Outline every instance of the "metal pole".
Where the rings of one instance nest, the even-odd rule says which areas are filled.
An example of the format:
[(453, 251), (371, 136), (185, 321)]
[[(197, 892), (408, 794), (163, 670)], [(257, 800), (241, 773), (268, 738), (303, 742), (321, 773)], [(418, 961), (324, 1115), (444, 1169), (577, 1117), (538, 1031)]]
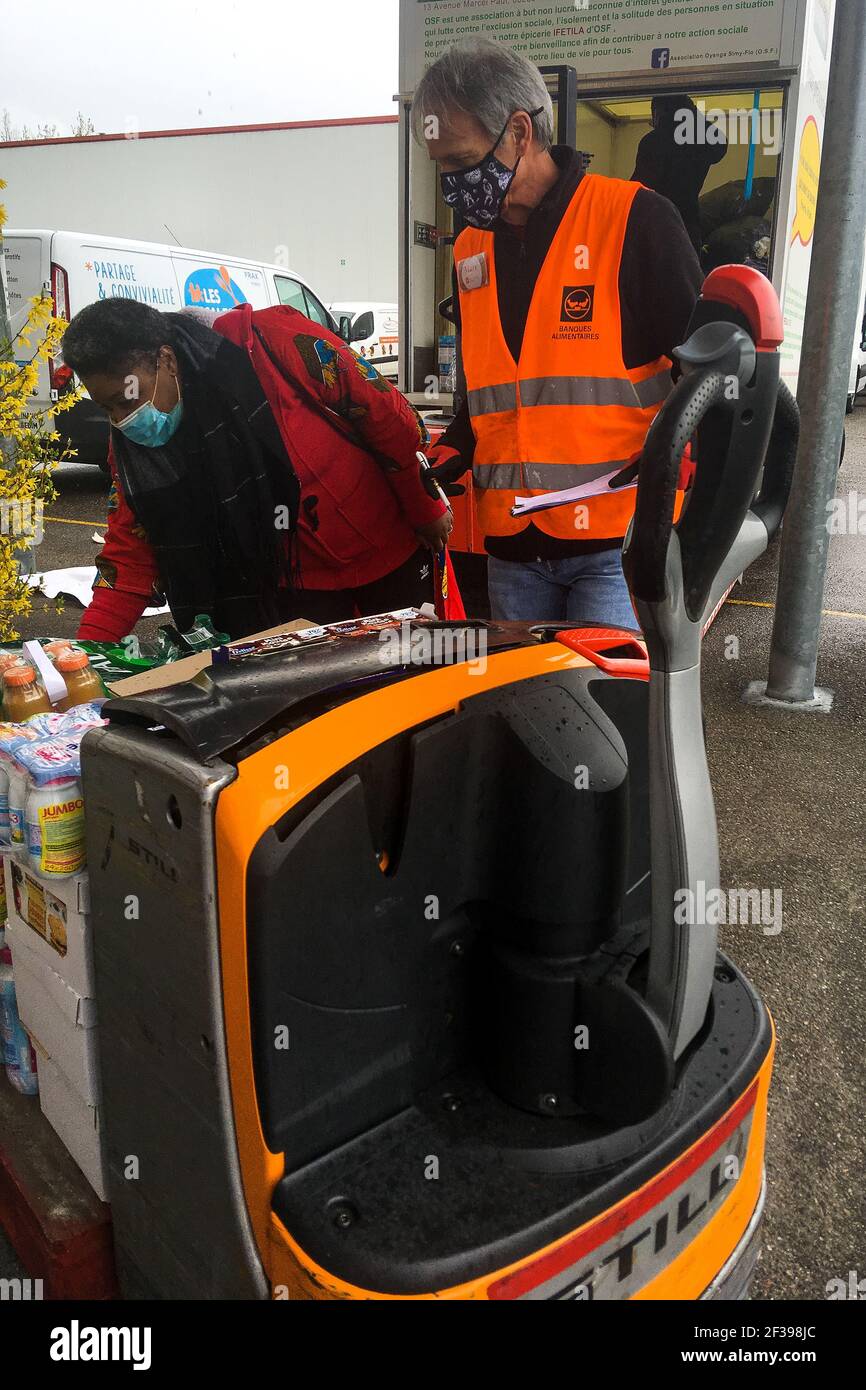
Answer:
[(414, 366), (414, 334), (413, 323), (412, 266), (413, 246), (411, 205), (412, 199), (411, 181), (412, 167), (411, 98), (399, 97), (400, 105), (398, 132), (398, 179), (401, 226), (398, 251), (400, 285), (398, 385), (401, 392), (408, 393), (415, 391)]
[(829, 547), (828, 510), (835, 493), (855, 323), (863, 308), (859, 303), (866, 217), (866, 4), (861, 0), (837, 0), (817, 209), (799, 377), (798, 398), (801, 411), (801, 431), (797, 467), (783, 529), (777, 596), (766, 697), (796, 705), (814, 702), (817, 655)]

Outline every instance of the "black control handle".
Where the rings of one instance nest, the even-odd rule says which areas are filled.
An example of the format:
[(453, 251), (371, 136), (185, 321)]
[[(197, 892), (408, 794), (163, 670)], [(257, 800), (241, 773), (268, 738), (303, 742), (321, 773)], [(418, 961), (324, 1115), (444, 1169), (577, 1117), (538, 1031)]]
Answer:
[[(750, 511), (758, 516), (770, 536), (779, 526), (789, 493), (798, 439), (798, 411), (790, 392), (779, 381), (779, 348), (783, 335), (781, 308), (773, 284), (753, 268), (733, 265), (718, 268), (705, 281), (683, 346), (675, 350), (683, 375), (661, 409), (648, 434), (641, 461), (635, 519), (624, 553), (624, 566), (635, 598), (655, 605), (662, 602), (673, 579), (668, 564), (681, 565), (682, 574), (675, 577), (689, 620), (698, 621), (717, 577)], [(679, 546), (671, 549), (677, 481), (682, 451), (690, 438), (696, 449), (696, 473), (676, 527)]]
[(679, 380), (655, 419), (646, 439), (641, 456), (633, 530), (623, 557), (623, 564), (631, 593), (637, 599), (658, 604), (665, 598), (667, 557), (674, 523), (676, 496), (684, 450), (708, 412), (724, 402), (725, 377), (722, 371), (704, 366)]
[[(623, 561), (634, 598), (659, 604), (666, 596), (668, 556), (681, 458), (689, 439), (696, 442), (696, 468), (694, 480), (677, 526), (684, 607), (691, 622), (699, 621), (716, 577), (753, 504), (771, 440), (779, 392), (779, 356), (775, 351), (757, 351), (746, 330), (727, 321), (702, 324), (676, 354), (686, 370), (649, 430), (641, 461), (633, 534)], [(786, 398), (776, 436), (778, 450), (771, 455), (764, 506), (769, 519), (780, 519), (787, 497), (784, 479), (794, 462), (791, 457), (792, 425)]]
[(764, 523), (770, 540), (776, 534), (787, 506), (790, 494), (799, 443), (800, 415), (797, 401), (785, 383), (780, 381), (778, 387), (777, 402), (760, 490), (751, 508)]

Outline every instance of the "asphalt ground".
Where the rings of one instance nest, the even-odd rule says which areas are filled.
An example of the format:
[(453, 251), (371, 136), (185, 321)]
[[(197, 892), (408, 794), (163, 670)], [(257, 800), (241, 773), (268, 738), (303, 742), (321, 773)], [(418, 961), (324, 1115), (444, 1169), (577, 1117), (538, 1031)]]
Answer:
[[(817, 679), (835, 694), (829, 715), (747, 706), (740, 697), (748, 682), (766, 679), (778, 558), (777, 545), (755, 566), (717, 620), (705, 643), (704, 694), (708, 746), (717, 804), (724, 887), (782, 889), (782, 931), (770, 936), (760, 925), (722, 928), (722, 944), (756, 985), (774, 1015), (778, 1040), (767, 1140), (768, 1191), (763, 1252), (753, 1292), (758, 1299), (823, 1299), (830, 1279), (866, 1274), (866, 1200), (864, 1196), (864, 1017), (866, 1010), (866, 825), (864, 770), (866, 766), (866, 534), (838, 536), (832, 544)], [(57, 472), (59, 496), (47, 516), (37, 564), (44, 569), (92, 563), (97, 547), (91, 535), (104, 521), (108, 486), (98, 469), (68, 463)], [(848, 445), (837, 494), (866, 498), (866, 405), (847, 420)], [(26, 636), (74, 635), (82, 610), (71, 600), (60, 615), (37, 598)], [(477, 572), (469, 571), (463, 588), (477, 612), (480, 602)], [(14, 1261), (0, 1237), (0, 1274), (15, 1272)], [(158, 618), (140, 624), (142, 635), (156, 630)]]
[[(93, 565), (100, 546), (91, 539), (95, 533), (105, 531), (109, 481), (98, 467), (71, 462), (60, 465), (53, 476), (59, 495), (53, 504), (45, 510), (43, 521), (44, 538), (35, 551), (35, 565), (38, 570), (50, 570)], [(75, 637), (83, 610), (75, 599), (68, 598), (59, 614), (54, 601), (35, 593), (31, 614), (22, 632), (25, 637)], [(163, 619), (142, 619), (137, 631), (142, 638), (155, 632)]]
[(0, 1228), (0, 1278), (27, 1278), (27, 1272), (21, 1265), (1, 1226)]
[[(822, 1299), (830, 1279), (866, 1274), (866, 1153), (864, 1111), (866, 1031), (866, 703), (866, 501), (859, 534), (837, 536), (832, 542), (816, 683), (834, 692), (829, 714), (803, 713), (744, 704), (740, 696), (749, 682), (766, 679), (776, 591), (778, 543), (748, 573), (733, 602), (726, 605), (704, 642), (703, 687), (708, 749), (719, 823), (723, 887), (782, 889), (782, 931), (770, 936), (760, 927), (722, 927), (722, 945), (758, 988), (774, 1017), (778, 1042), (769, 1113), (767, 1152), (768, 1190), (763, 1253), (753, 1294), (768, 1299)], [(866, 498), (866, 405), (847, 418), (847, 447), (836, 496)]]

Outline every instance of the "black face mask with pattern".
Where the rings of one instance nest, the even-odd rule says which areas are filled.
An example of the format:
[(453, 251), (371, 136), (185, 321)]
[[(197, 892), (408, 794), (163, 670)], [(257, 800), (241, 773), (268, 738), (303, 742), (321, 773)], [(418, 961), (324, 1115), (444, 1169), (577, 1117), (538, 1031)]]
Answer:
[[(488, 153), (478, 164), (467, 170), (439, 174), (445, 204), (454, 209), (465, 222), (476, 228), (487, 230), (499, 216), (505, 199), (521, 162), (520, 157), (512, 170), (496, 157), (495, 152), (504, 137), (513, 116), (509, 116), (501, 133)], [(542, 107), (529, 113), (531, 117), (540, 115)]]

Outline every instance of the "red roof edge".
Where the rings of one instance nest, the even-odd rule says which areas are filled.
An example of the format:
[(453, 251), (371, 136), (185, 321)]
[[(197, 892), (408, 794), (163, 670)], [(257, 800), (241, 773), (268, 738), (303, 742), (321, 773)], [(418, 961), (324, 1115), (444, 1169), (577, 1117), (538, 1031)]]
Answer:
[(306, 121), (249, 124), (196, 128), (156, 130), (133, 133), (123, 132), (82, 136), (54, 137), (0, 142), (0, 149), (48, 145), (64, 145), (74, 143), (94, 143), (123, 140), (167, 138), (222, 134), (244, 133), (370, 125), (395, 124), (399, 118), (395, 115), (326, 119)]

